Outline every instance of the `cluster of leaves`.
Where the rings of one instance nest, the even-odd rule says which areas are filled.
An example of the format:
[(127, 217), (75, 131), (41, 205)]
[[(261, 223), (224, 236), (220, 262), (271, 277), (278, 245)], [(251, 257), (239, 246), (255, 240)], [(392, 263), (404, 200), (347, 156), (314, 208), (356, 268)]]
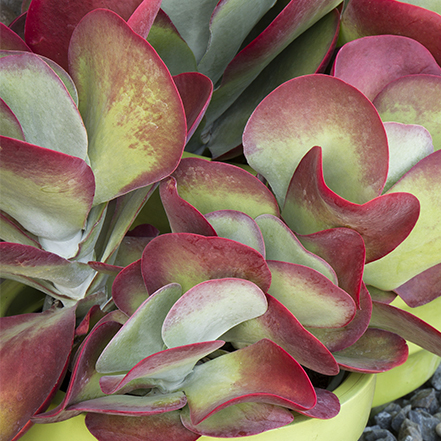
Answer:
[[(342, 370), (379, 373), (404, 363), (408, 352), (406, 339), (441, 356), (441, 333), (415, 316), (389, 304), (398, 294), (410, 307), (428, 303), (441, 295), (441, 51), (439, 37), (441, 18), (436, 12), (392, 0), (380, 0), (381, 8), (370, 9), (366, 0), (351, 0), (342, 14), (341, 0), (218, 1), (134, 0), (121, 2), (33, 0), (23, 4), (23, 14), (8, 28), (2, 25), (0, 58), (1, 166), (1, 276), (30, 286), (57, 300), (43, 312), (2, 317), (1, 371), (10, 381), (1, 388), (2, 431), (7, 439), (17, 439), (32, 424), (58, 422), (87, 411), (86, 425), (99, 440), (149, 439), (160, 432), (163, 439), (195, 440), (202, 435), (228, 437), (250, 435), (291, 423), (296, 413), (330, 419), (339, 412), (339, 401), (332, 392), (313, 386), (304, 367), (330, 377)], [(70, 375), (65, 398), (57, 408), (44, 412), (67, 371)], [(249, 167), (194, 157), (183, 149), (225, 160), (243, 154)], [(343, 45), (326, 75), (339, 34)], [(166, 220), (151, 226), (143, 223), (162, 212)]]

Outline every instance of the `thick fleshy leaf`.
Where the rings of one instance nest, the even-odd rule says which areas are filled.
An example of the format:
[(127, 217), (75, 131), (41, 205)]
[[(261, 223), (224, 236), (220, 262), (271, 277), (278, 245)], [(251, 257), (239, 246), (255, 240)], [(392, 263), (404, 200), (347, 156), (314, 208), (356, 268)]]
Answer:
[(94, 193), (94, 177), (91, 169), (84, 161), (78, 158), (33, 145), (16, 139), (1, 137), (1, 144), (1, 201), (0, 208), (18, 221), (22, 226), (35, 235), (51, 240), (60, 241), (68, 240), (77, 235), (85, 224), (87, 215), (90, 209)]
[(160, 197), (170, 225), (172, 233), (183, 233), (183, 232), (199, 234), (206, 236), (216, 236), (216, 231), (205, 218), (202, 213), (185, 200), (178, 194), (177, 187), (177, 182), (173, 175), (161, 181), (159, 187)]
[(89, 0), (79, 3), (74, 0), (70, 0), (64, 1), (62, 5), (56, 0), (35, 0), (28, 8), (25, 29), (26, 41), (33, 51), (52, 59), (65, 69), (67, 70), (68, 66), (68, 51), (69, 43), (73, 31), (82, 18), (89, 12), (98, 8), (105, 8), (116, 12), (125, 20), (129, 19), (142, 0), (129, 0), (122, 2), (115, 0)]
[(341, 227), (348, 227), (353, 229), (361, 235), (364, 241), (366, 249), (366, 261), (369, 262), (380, 258), (392, 251), (408, 236), (417, 221), (420, 209), (420, 205), (416, 197), (407, 193), (396, 193), (380, 196), (361, 205), (349, 202), (332, 191), (324, 181), (322, 165), (322, 152), (320, 147), (314, 147), (303, 158), (297, 168), (290, 183), (282, 212), (282, 216), (288, 225), (298, 234), (310, 234), (330, 228)]
[(25, 230), (13, 219), (5, 213), (0, 212), (0, 240), (7, 242), (11, 242), (25, 245), (29, 245), (41, 249), (41, 246), (37, 240), (35, 236)]
[(0, 50), (8, 50), (27, 51), (31, 52), (31, 50), (28, 46), (16, 33), (3, 23), (0, 23)]
[(306, 266), (277, 261), (267, 261), (272, 275), (271, 288), (267, 291), (290, 310), (303, 326), (322, 327), (339, 327), (347, 325), (354, 317), (356, 310), (355, 302), (350, 295), (334, 284), (320, 273)]
[[(160, 8), (161, 0), (143, 0), (130, 16), (127, 21), (127, 23), (135, 32), (141, 36), (146, 39), (152, 26), (156, 16)], [(107, 10), (112, 8), (109, 8), (106, 6)], [(118, 7), (122, 7), (119, 4)]]
[(303, 411), (296, 411), (300, 413), (300, 414), (319, 419), (329, 419), (335, 417), (339, 413), (340, 409), (340, 402), (337, 396), (332, 392), (325, 389), (315, 388), (317, 399), (317, 403), (312, 409)]
[(172, 411), (164, 413), (153, 415), (142, 416), (138, 418), (101, 414), (88, 413), (86, 417), (86, 425), (90, 432), (100, 441), (120, 441), (124, 439), (132, 441), (144, 441), (148, 439), (153, 439), (156, 441), (168, 441), (172, 440), (187, 441), (195, 441), (201, 436), (188, 430), (182, 425), (179, 411)]
[(211, 125), (205, 128), (202, 136), (205, 146), (209, 148), (213, 158), (217, 158), (241, 144), (243, 131), (247, 122), (253, 111), (263, 98), (281, 84), (295, 77), (314, 73), (326, 65), (334, 47), (340, 18), (340, 14), (335, 10), (329, 13), (297, 38), (274, 59), (245, 90), (237, 100)]
[(83, 297), (84, 291), (77, 292), (75, 289), (91, 278), (95, 272), (87, 264), (78, 262), (72, 262), (57, 255), (31, 246), (5, 242), (0, 243), (1, 256), (0, 260), (2, 268), (0, 272), (3, 277), (14, 279), (16, 275), (31, 278), (40, 279), (53, 282), (60, 293), (59, 298), (66, 304)]
[[(181, 36), (165, 12), (160, 9), (150, 30), (147, 40), (154, 48), (166, 65), (172, 75), (177, 75), (186, 72), (193, 72), (197, 71), (196, 61), (193, 53), (187, 44)], [(185, 7), (189, 6), (187, 1)], [(165, 5), (163, 0), (162, 5)]]
[(398, 79), (388, 84), (375, 98), (374, 103), (383, 121), (394, 121), (407, 124), (418, 124), (424, 126), (430, 133), (435, 151), (441, 149), (441, 76), (429, 75), (410, 75)]
[(416, 196), (421, 204), (420, 215), (414, 228), (408, 237), (393, 251), (378, 261), (367, 264), (365, 268), (364, 279), (366, 283), (386, 291), (395, 289), (420, 273), (441, 262), (441, 193), (439, 189), (441, 185), (441, 151), (438, 150), (420, 161), (391, 188), (386, 194), (391, 194), (397, 192), (407, 192)]
[(348, 228), (336, 228), (321, 231), (310, 235), (299, 236), (300, 241), (305, 245), (305, 247), (319, 256), (329, 263), (335, 271), (338, 279), (337, 285), (350, 295), (359, 307), (359, 297), (361, 286), (366, 254), (364, 241), (360, 234), (353, 230)]
[(198, 361), (207, 355), (224, 345), (224, 341), (218, 340), (219, 341), (202, 342), (164, 350), (151, 355), (141, 361), (135, 366), (125, 375), (105, 376), (100, 379), (100, 386), (104, 393), (109, 394), (119, 392), (123, 389), (125, 394), (135, 389), (144, 389), (154, 387), (159, 387), (163, 390), (179, 387), (187, 375), (191, 373), (194, 367)]
[(284, 222), (275, 216), (271, 215), (260, 215), (255, 220), (261, 231), (264, 239), (266, 252), (265, 256), (267, 260), (277, 260), (307, 266), (321, 273), (329, 279), (335, 284), (339, 283), (337, 277), (331, 265), (321, 258), (305, 249), (297, 237), (288, 227)]
[(22, 126), (26, 141), (33, 144), (83, 159), (87, 158), (87, 133), (75, 103), (58, 75), (39, 56), (26, 52), (20, 54), (7, 56), (0, 59), (0, 77), (1, 97), (10, 108)]
[(342, 197), (352, 202), (360, 204), (366, 202), (380, 194), (386, 180), (388, 152), (386, 134), (381, 121), (374, 107), (363, 94), (353, 87), (336, 78), (319, 74), (315, 74), (292, 79), (280, 86), (263, 100), (253, 113), (248, 122), (243, 135), (244, 152), (251, 167), (266, 178), (274, 191), (279, 202), (283, 206), (287, 190), (295, 169), (305, 154), (314, 146), (322, 146), (324, 159), (324, 177), (328, 186)]
[(52, 410), (33, 416), (33, 422), (52, 423), (65, 420), (81, 413), (79, 410), (65, 410), (68, 406), (85, 401), (105, 396), (99, 386), (99, 380), (101, 375), (96, 372), (95, 368), (95, 364), (100, 354), (104, 348), (121, 326), (121, 324), (105, 317), (95, 327), (83, 342), (76, 354), (75, 363), (72, 373), (70, 382), (65, 396), (62, 402)]
[(198, 71), (208, 76), (215, 84), (222, 77), (224, 70), (237, 53), (248, 34), (263, 16), (276, 2), (276, 0), (224, 0), (217, 4), (211, 16), (209, 26), (210, 37), (206, 51), (201, 59), (198, 63)]
[(181, 392), (176, 392), (169, 394), (160, 394), (142, 396), (116, 395), (106, 396), (74, 404), (68, 407), (66, 411), (76, 411), (98, 413), (112, 415), (141, 416), (173, 411), (184, 407), (186, 403), (185, 395)]
[(188, 406), (183, 409), (181, 413), (181, 418), (182, 422), (186, 428), (198, 434), (213, 437), (230, 438), (254, 435), (269, 430), (281, 427), (292, 422), (294, 418), (291, 412), (283, 407), (262, 403), (241, 403), (232, 405), (218, 411), (200, 423), (196, 425), (192, 423)]
[[(2, 337), (0, 348), (0, 366), (3, 378), (8, 380), (1, 382), (0, 393), (0, 408), (2, 424), (2, 436), (6, 440), (12, 439), (27, 424), (31, 417), (44, 403), (58, 383), (61, 376), (65, 372), (73, 341), (75, 329), (75, 307), (58, 310), (48, 310), (42, 313), (25, 314), (0, 318), (0, 322)], [(29, 366), (32, 366), (32, 375), (30, 375)]]
[(264, 339), (254, 344), (195, 367), (193, 374), (185, 385), (184, 391), (187, 397), (192, 424), (198, 424), (213, 413), (230, 405), (248, 402), (255, 402), (280, 405), (293, 409), (299, 408), (303, 410), (311, 408), (316, 404), (316, 395), (308, 377), (299, 364), (286, 352), (270, 340)]
[[(206, 214), (205, 217), (215, 229), (217, 236), (226, 238), (240, 242), (255, 249), (265, 257), (265, 246), (261, 231), (255, 221), (248, 215), (239, 211), (231, 210), (220, 210)], [(275, 219), (279, 220), (278, 218), (274, 216)]]
[(25, 137), (20, 123), (17, 118), (8, 106), (3, 99), (0, 98), (0, 115), (2, 122), (0, 129), (0, 135), (25, 141)]
[(419, 125), (408, 124), (404, 124), (393, 122), (385, 122), (384, 126), (387, 134), (389, 150), (389, 169), (386, 183), (383, 191), (387, 191), (393, 185), (407, 172), (422, 159), (430, 154), (434, 151), (431, 135), (427, 129)]
[(441, 296), (441, 263), (439, 263), (417, 275), (402, 285), (394, 289), (394, 290), (409, 306), (414, 307), (420, 306), (430, 302), (435, 299)]
[(117, 307), (129, 316), (131, 316), (146, 299), (149, 295), (145, 286), (141, 271), (141, 258), (122, 270), (115, 279), (112, 286), (112, 297)]
[(179, 233), (161, 235), (151, 241), (145, 248), (141, 262), (142, 273), (148, 292), (152, 293), (161, 287), (170, 283), (179, 283), (182, 287), (184, 293), (192, 287), (207, 280), (233, 277), (248, 280), (256, 284), (263, 292), (267, 292), (271, 282), (271, 273), (262, 255), (252, 248), (235, 241), (218, 237), (207, 237), (194, 234)]
[(331, 352), (343, 350), (358, 341), (358, 340), (365, 332), (368, 327), (371, 318), (372, 306), (372, 301), (369, 292), (363, 284), (360, 291), (360, 298), (359, 305), (354, 318), (348, 325), (338, 328), (307, 328), (310, 332), (322, 342)]
[(441, 356), (441, 332), (436, 329), (411, 313), (387, 304), (377, 302), (373, 302), (373, 308), (370, 326), (376, 327), (398, 334), (403, 338), (435, 354)]
[(197, 72), (187, 72), (173, 77), (173, 78), (183, 102), (187, 123), (187, 138), (189, 139), (193, 134), (203, 117), (210, 101), (213, 90), (213, 84), (209, 78)]
[(261, 316), (254, 319), (245, 321), (233, 328), (220, 337), (225, 340), (241, 346), (245, 344), (249, 345), (255, 343), (263, 338), (269, 339), (284, 349), (302, 365), (317, 372), (327, 375), (336, 375), (339, 371), (338, 365), (329, 351), (320, 341), (304, 328), (291, 312), (281, 303), (272, 296), (267, 294), (268, 306), (268, 310)]
[(405, 340), (394, 333), (378, 329), (369, 328), (354, 344), (341, 351), (332, 353), (337, 361), (345, 370), (368, 373), (377, 373), (386, 371), (402, 364), (407, 360), (408, 354), (408, 348)]
[(97, 187), (94, 204), (100, 203), (138, 188), (149, 185), (162, 179), (175, 169), (181, 157), (186, 137), (186, 126), (183, 106), (172, 77), (162, 61), (150, 45), (138, 35), (115, 13), (102, 9), (93, 11), (83, 18), (73, 33), (69, 50), (70, 71), (78, 89), (80, 108), (89, 136), (89, 156)]
[(253, 175), (239, 167), (229, 164), (217, 162), (213, 162), (198, 158), (184, 158), (172, 176), (176, 179), (179, 195), (203, 214), (219, 210), (235, 210), (240, 211), (254, 218), (261, 214), (272, 214), (278, 216), (279, 212), (276, 201), (268, 188)]
[(227, 331), (238, 324), (262, 315), (267, 311), (267, 301), (264, 293), (254, 283), (236, 278), (224, 278), (208, 280), (197, 285), (187, 291), (171, 308), (164, 320), (162, 328), (162, 337), (166, 345), (170, 348), (204, 341), (215, 340)]
[(441, 68), (425, 46), (413, 39), (398, 35), (379, 35), (360, 38), (346, 44), (341, 48), (336, 57), (333, 68), (333, 75), (352, 85), (361, 91), (372, 101), (389, 82), (406, 75), (424, 74), (441, 75)]
[(276, 56), (305, 31), (342, 2), (338, 0), (291, 0), (263, 32), (243, 49), (238, 54), (225, 69), (220, 87), (214, 92), (212, 101), (207, 112), (207, 119), (210, 124), (225, 111), (239, 96), (243, 91)]
[(145, 358), (163, 349), (164, 343), (161, 334), (161, 328), (164, 320), (173, 304), (177, 301), (182, 294), (181, 287), (177, 284), (170, 284), (160, 289), (149, 297), (135, 312), (118, 332), (104, 350), (100, 356), (96, 364), (96, 370), (100, 373), (111, 373), (124, 371), (128, 371), (133, 368), (136, 364)]
[(441, 16), (438, 14), (422, 7), (411, 5), (404, 2), (393, 0), (376, 0), (374, 3), (369, 0), (352, 0), (347, 6), (342, 17), (341, 28), (342, 41), (350, 41), (367, 35), (389, 34), (400, 35), (412, 38), (418, 41), (426, 47), (432, 54), (439, 64), (441, 64), (441, 41), (439, 37), (441, 30)]

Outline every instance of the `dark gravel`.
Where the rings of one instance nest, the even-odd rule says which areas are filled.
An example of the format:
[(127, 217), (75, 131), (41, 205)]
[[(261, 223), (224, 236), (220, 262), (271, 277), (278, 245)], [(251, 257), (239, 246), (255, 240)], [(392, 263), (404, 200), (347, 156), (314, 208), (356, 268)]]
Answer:
[(368, 424), (358, 441), (441, 441), (441, 364), (432, 378), (419, 388), (413, 392), (395, 401), (372, 409)]

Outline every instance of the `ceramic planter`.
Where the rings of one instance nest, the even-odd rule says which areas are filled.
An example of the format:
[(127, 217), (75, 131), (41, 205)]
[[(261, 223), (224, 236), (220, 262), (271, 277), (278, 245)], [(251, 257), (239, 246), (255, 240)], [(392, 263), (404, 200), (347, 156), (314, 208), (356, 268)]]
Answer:
[[(404, 364), (384, 373), (377, 374), (377, 383), (373, 403), (374, 407), (393, 401), (411, 392), (426, 382), (434, 373), (441, 361), (440, 357), (427, 351), (412, 343), (409, 343), (409, 358)], [(415, 308), (409, 308), (398, 296), (391, 304), (412, 313), (433, 326), (441, 331), (441, 297), (425, 305)]]
[[(353, 441), (359, 438), (368, 420), (373, 395), (375, 387), (375, 375), (351, 373), (339, 387), (334, 391), (341, 401), (341, 411), (336, 417), (330, 420), (321, 420), (300, 416), (296, 417), (295, 422), (287, 426), (249, 437), (241, 437), (240, 440), (273, 441), (312, 441), (328, 441), (332, 439), (342, 441)], [(36, 424), (20, 439), (24, 441), (92, 441), (96, 439), (88, 431), (84, 423), (84, 414), (63, 422), (52, 424)], [(222, 439), (202, 436), (199, 441), (212, 441)]]

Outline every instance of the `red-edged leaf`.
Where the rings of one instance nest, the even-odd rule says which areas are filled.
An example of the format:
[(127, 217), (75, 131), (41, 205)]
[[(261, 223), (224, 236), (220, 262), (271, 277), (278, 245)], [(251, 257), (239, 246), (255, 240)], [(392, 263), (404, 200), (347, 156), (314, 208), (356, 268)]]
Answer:
[(422, 272), (394, 290), (410, 307), (415, 307), (423, 305), (441, 296), (441, 263), (440, 263)]
[(293, 409), (311, 409), (316, 403), (316, 395), (308, 377), (299, 364), (286, 352), (270, 340), (264, 339), (254, 344), (226, 355), (221, 356), (201, 365), (195, 367), (193, 374), (185, 384), (184, 391), (187, 397), (192, 424), (198, 424), (206, 418), (217, 411), (234, 404), (249, 402), (255, 402), (280, 405)]
[(441, 64), (441, 40), (439, 36), (441, 32), (441, 15), (424, 8), (394, 0), (376, 0), (374, 3), (369, 0), (352, 0), (345, 9), (342, 19), (341, 25), (343, 41), (350, 41), (361, 37), (370, 35), (387, 34), (402, 35), (415, 39), (428, 48), (439, 64)]
[[(127, 20), (127, 24), (139, 35), (146, 39), (148, 35), (156, 16), (160, 8), (161, 0), (142, 0), (138, 7), (134, 11)], [(139, 3), (139, 1), (132, 3), (134, 4)], [(105, 7), (109, 9), (113, 9), (107, 6)], [(117, 7), (121, 7), (119, 4)]]
[(271, 282), (271, 274), (262, 255), (252, 248), (235, 241), (218, 237), (207, 237), (194, 234), (182, 233), (163, 234), (152, 240), (145, 248), (141, 262), (142, 273), (148, 292), (152, 293), (161, 287), (170, 283), (180, 283), (184, 292), (201, 282), (212, 279), (235, 277), (248, 280), (256, 284), (263, 292), (267, 291)]
[(201, 436), (188, 430), (182, 425), (179, 411), (173, 411), (154, 415), (143, 416), (138, 418), (110, 415), (89, 413), (86, 417), (86, 425), (90, 432), (100, 441), (119, 441), (123, 440), (138, 441), (145, 441), (152, 438), (156, 441), (168, 441), (172, 440), (187, 441), (195, 441)]
[(295, 78), (281, 85), (266, 97), (257, 107), (249, 119), (243, 135), (244, 153), (251, 167), (266, 178), (274, 191), (281, 206), (283, 206), (285, 195), (294, 172), (304, 155), (315, 146), (322, 146), (324, 159), (324, 177), (328, 186), (342, 197), (358, 204), (364, 203), (380, 194), (386, 180), (388, 155), (387, 140), (385, 130), (376, 110), (370, 101), (357, 89), (337, 78), (320, 74), (314, 74)]
[(4, 100), (0, 98), (0, 115), (2, 119), (2, 123), (0, 129), (0, 135), (25, 141), (25, 137), (20, 123), (17, 118), (9, 107)]
[(0, 323), (2, 338), (0, 349), (0, 368), (3, 378), (0, 389), (0, 408), (2, 424), (2, 436), (6, 439), (12, 439), (26, 425), (33, 414), (42, 406), (57, 384), (61, 376), (65, 372), (73, 341), (75, 329), (75, 307), (58, 310), (48, 310), (42, 313), (25, 314), (0, 318)]
[(379, 259), (392, 251), (409, 235), (416, 223), (419, 216), (420, 206), (418, 199), (410, 193), (396, 193), (380, 196), (361, 205), (356, 204), (344, 199), (331, 190), (324, 181), (322, 165), (322, 151), (320, 147), (314, 147), (302, 159), (293, 176), (288, 189), (282, 215), (289, 226), (296, 232), (300, 234), (309, 234), (330, 228), (341, 227), (350, 227), (359, 233), (363, 238), (366, 249), (366, 262)]
[(182, 422), (186, 428), (200, 435), (212, 437), (230, 438), (254, 435), (269, 430), (281, 427), (292, 422), (294, 418), (291, 412), (283, 407), (262, 403), (241, 403), (232, 405), (218, 411), (200, 423), (196, 425), (192, 423), (188, 406), (181, 411), (181, 418)]
[(0, 50), (28, 51), (31, 52), (31, 50), (29, 47), (16, 33), (3, 23), (0, 23)]
[(430, 52), (421, 44), (415, 40), (401, 35), (379, 35), (360, 38), (345, 44), (338, 53), (333, 66), (333, 75), (354, 86), (361, 91), (372, 101), (383, 88), (390, 82), (400, 77), (408, 75), (423, 74), (441, 75), (441, 68), (437, 63)]
[(332, 418), (338, 414), (340, 410), (340, 402), (337, 396), (332, 392), (325, 389), (315, 388), (317, 399), (317, 403), (312, 409), (303, 411), (296, 411), (302, 414), (313, 418), (322, 419), (328, 419)]
[(37, 248), (42, 248), (36, 237), (24, 229), (13, 219), (5, 213), (0, 212), (0, 237), (3, 241), (16, 243), (26, 245), (30, 245)]
[(202, 119), (209, 104), (213, 91), (213, 84), (209, 78), (197, 72), (187, 72), (173, 77), (173, 78), (183, 102), (187, 121), (187, 139), (190, 139)]
[(377, 373), (386, 371), (402, 364), (407, 360), (408, 354), (408, 347), (405, 340), (399, 336), (397, 334), (379, 329), (369, 328), (354, 344), (341, 351), (332, 352), (335, 358), (342, 368), (351, 371), (369, 373)]
[(74, 0), (68, 0), (63, 2), (61, 6), (57, 0), (37, 0), (31, 2), (27, 14), (25, 29), (25, 33), (26, 41), (33, 51), (39, 54), (44, 55), (58, 63), (62, 67), (67, 70), (68, 66), (68, 49), (71, 36), (75, 28), (82, 18), (89, 12), (98, 8), (106, 8), (114, 11), (120, 15), (124, 20), (127, 20), (143, 0), (129, 0), (122, 2), (115, 0), (87, 0), (80, 3)]
[(262, 316), (246, 321), (233, 328), (220, 338), (238, 345), (255, 343), (264, 338), (269, 339), (284, 349), (302, 365), (315, 371), (327, 375), (335, 375), (339, 372), (339, 368), (334, 358), (327, 348), (315, 337), (310, 332), (306, 330), (290, 311), (281, 303), (267, 293), (268, 309)]

